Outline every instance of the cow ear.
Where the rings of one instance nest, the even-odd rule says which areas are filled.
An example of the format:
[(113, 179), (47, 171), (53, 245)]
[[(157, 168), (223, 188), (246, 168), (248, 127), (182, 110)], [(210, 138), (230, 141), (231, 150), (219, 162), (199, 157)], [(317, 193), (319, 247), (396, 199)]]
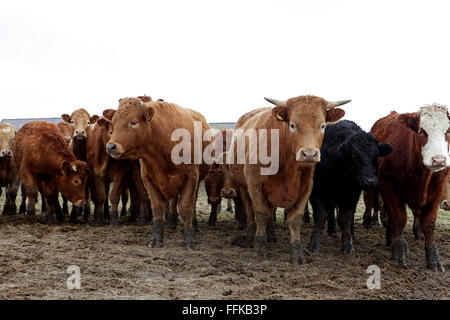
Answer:
[(343, 109), (339, 108), (328, 108), (326, 111), (326, 122), (329, 123), (337, 122), (340, 119), (345, 115), (345, 111)]
[(102, 114), (105, 119), (112, 120), (113, 117), (116, 111), (117, 110), (111, 109), (107, 109), (105, 110), (104, 110)]
[(400, 114), (397, 118), (402, 124), (414, 131), (417, 132), (419, 131), (419, 119), (417, 116), (410, 114)]
[(288, 122), (289, 120), (287, 109), (287, 107), (283, 106), (277, 106), (273, 108), (272, 109), (272, 113), (274, 117), (275, 117), (277, 121), (284, 121)]
[(147, 107), (144, 107), (143, 112), (144, 119), (147, 121), (151, 121), (152, 118), (155, 112), (154, 108), (149, 106), (145, 106)]
[(104, 118), (100, 118), (97, 122), (97, 126), (98, 125), (102, 128), (108, 129), (107, 128), (109, 127), (110, 121)]
[(94, 115), (92, 116), (91, 116), (90, 120), (90, 124), (94, 124), (100, 117), (98, 115)]
[(393, 149), (391, 145), (387, 143), (380, 143), (382, 144), (378, 144), (378, 149), (379, 157), (383, 157), (387, 156), (393, 152)]
[(62, 114), (62, 117), (61, 115), (62, 120), (68, 123), (70, 123), (71, 119), (71, 116), (67, 114)]
[(64, 161), (62, 165), (62, 170), (64, 174), (64, 175), (68, 175), (72, 170), (71, 164), (67, 161)]

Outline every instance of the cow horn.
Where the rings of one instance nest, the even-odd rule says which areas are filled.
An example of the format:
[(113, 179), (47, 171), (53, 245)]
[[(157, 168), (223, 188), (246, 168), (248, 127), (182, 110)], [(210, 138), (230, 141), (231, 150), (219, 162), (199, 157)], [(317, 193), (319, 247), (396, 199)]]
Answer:
[(278, 100), (265, 97), (264, 98), (265, 100), (277, 106), (284, 107), (286, 106), (286, 101), (282, 101)]
[(339, 101), (329, 101), (328, 104), (327, 108), (340, 106), (348, 103), (352, 101), (350, 100), (343, 100)]

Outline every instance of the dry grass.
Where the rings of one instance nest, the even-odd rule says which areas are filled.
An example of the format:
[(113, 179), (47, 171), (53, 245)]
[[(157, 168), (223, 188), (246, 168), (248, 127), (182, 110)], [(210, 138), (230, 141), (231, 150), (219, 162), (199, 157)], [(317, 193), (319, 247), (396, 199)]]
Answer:
[[(426, 269), (423, 243), (413, 239), (410, 215), (405, 235), (409, 248), (408, 257), (409, 269), (402, 269), (390, 260), (390, 250), (384, 244), (384, 230), (381, 226), (366, 231), (362, 226), (363, 206), (360, 202), (355, 223), (356, 230), (355, 253), (347, 256), (340, 253), (340, 240), (324, 234), (320, 255), (311, 256), (305, 248), (312, 229), (311, 224), (302, 227), (302, 239), (307, 263), (299, 267), (293, 267), (289, 262), (289, 232), (283, 225), (281, 211), (278, 217), (277, 228), (278, 243), (269, 245), (268, 259), (259, 258), (251, 249), (231, 246), (231, 240), (239, 231), (231, 213), (219, 213), (217, 227), (207, 227), (209, 208), (202, 188), (197, 207), (201, 230), (198, 234), (199, 245), (195, 250), (185, 251), (181, 227), (174, 233), (165, 232), (165, 248), (151, 249), (147, 246), (151, 228), (123, 224), (117, 227), (92, 227), (88, 225), (67, 225), (49, 226), (41, 222), (27, 224), (23, 216), (0, 217), (0, 299), (425, 299), (448, 299), (450, 283), (448, 273), (434, 273)], [(450, 228), (449, 213), (441, 211), (437, 222), (436, 239), (443, 263), (449, 270)], [(366, 268), (374, 263), (381, 268), (381, 290), (369, 290), (366, 286), (367, 277)], [(68, 290), (66, 286), (67, 268), (70, 264), (81, 267), (81, 290)]]

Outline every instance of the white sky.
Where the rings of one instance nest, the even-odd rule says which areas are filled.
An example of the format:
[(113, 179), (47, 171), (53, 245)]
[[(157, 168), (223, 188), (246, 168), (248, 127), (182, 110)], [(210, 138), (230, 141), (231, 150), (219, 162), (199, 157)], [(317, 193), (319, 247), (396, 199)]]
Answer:
[(344, 106), (347, 113), (345, 118), (353, 120), (368, 131), (374, 121), (391, 111), (412, 112), (424, 104), (435, 102), (450, 104), (450, 32), (450, 4), (446, 1), (387, 1), (261, 0), (117, 1), (6, 1), (0, 0), (0, 118), (55, 117), (81, 107), (100, 115), (103, 109), (117, 107), (119, 98), (145, 94), (200, 111), (209, 122), (236, 121), (243, 113), (265, 105), (264, 96), (280, 99), (306, 94), (315, 94), (329, 100), (353, 99), (352, 103)]

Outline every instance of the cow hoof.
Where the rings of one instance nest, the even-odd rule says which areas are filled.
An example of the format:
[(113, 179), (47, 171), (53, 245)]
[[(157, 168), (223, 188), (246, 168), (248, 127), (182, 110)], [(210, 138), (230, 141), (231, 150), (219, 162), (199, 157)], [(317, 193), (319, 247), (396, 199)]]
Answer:
[(136, 221), (136, 225), (139, 226), (143, 226), (147, 225), (147, 224), (146, 220), (142, 218), (138, 218)]
[(417, 228), (413, 228), (413, 233), (415, 237), (415, 240), (419, 240), (424, 241), (425, 239), (425, 237), (420, 227), (415, 227)]
[(392, 242), (392, 251), (391, 260), (393, 260), (398, 262), (400, 266), (406, 268), (406, 254), (405, 256), (406, 251), (405, 244), (405, 240), (403, 239), (397, 239)]
[(194, 248), (197, 243), (195, 237), (195, 230), (192, 229), (194, 228), (187, 228), (185, 231), (184, 235), (185, 237), (186, 249), (194, 249)]
[(210, 217), (208, 221), (208, 225), (212, 227), (216, 225), (216, 221)]
[(291, 262), (293, 265), (297, 265), (305, 263), (304, 262), (304, 257), (301, 243), (299, 240), (295, 240), (290, 246), (291, 252)]
[(313, 253), (314, 254), (318, 254), (320, 249), (320, 236), (316, 236), (314, 232), (311, 237), (310, 241), (307, 248), (309, 252)]
[(372, 222), (372, 226), (379, 226), (379, 223), (378, 219), (374, 219)]
[(350, 254), (354, 252), (355, 252), (355, 250), (352, 244), (350, 243), (351, 244), (344, 245), (341, 249), (341, 250), (343, 253), (344, 254)]
[(115, 219), (111, 219), (109, 223), (110, 226), (117, 226), (119, 225), (119, 221)]
[(265, 258), (267, 257), (267, 240), (266, 236), (256, 236), (255, 239), (255, 243), (254, 248), (257, 253), (261, 256)]
[(156, 239), (152, 238), (149, 243), (148, 246), (151, 248), (159, 248), (163, 247), (163, 241), (157, 241)]
[(339, 237), (337, 235), (337, 233), (334, 229), (334, 231), (330, 231), (326, 232), (329, 234), (327, 235), (335, 238)]
[(277, 243), (277, 238), (275, 234), (269, 234), (268, 233), (267, 238), (268, 243)]
[(435, 272), (438, 271), (445, 272), (445, 269), (442, 262), (441, 262), (438, 251), (435, 245), (433, 243), (429, 248), (425, 247), (425, 251), (427, 263), (427, 268), (430, 269)]

